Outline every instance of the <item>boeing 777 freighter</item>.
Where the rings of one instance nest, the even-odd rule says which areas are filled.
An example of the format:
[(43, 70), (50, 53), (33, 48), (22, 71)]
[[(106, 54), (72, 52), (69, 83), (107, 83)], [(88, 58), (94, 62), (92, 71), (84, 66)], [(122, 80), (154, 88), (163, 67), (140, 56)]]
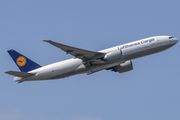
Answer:
[(12, 49), (8, 51), (8, 52), (14, 61), (21, 71), (22, 72), (14, 71), (8, 71), (4, 73), (6, 73), (15, 76), (14, 81), (16, 81), (20, 83), (26, 81), (46, 80), (57, 79), (63, 78), (78, 74), (84, 74), (84, 73), (88, 74), (88, 75), (98, 71), (106, 69), (107, 70), (112, 70), (112, 71), (121, 73), (129, 71), (133, 69), (133, 66), (131, 60), (133, 59), (160, 52), (169, 48), (176, 44), (178, 41), (178, 39), (171, 36), (154, 36), (156, 37), (151, 37), (143, 39), (133, 42), (117, 46), (96, 52), (82, 49), (62, 44), (49, 40), (43, 40), (57, 47), (66, 52), (66, 54), (70, 54), (75, 57), (74, 58), (44, 66), (41, 66), (28, 58)]

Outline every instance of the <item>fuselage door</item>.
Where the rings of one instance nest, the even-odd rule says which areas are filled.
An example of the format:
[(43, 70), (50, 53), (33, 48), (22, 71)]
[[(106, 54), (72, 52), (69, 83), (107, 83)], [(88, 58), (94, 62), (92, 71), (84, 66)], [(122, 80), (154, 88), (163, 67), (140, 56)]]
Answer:
[(160, 45), (161, 43), (160, 39), (158, 38), (156, 38), (156, 41), (157, 45)]

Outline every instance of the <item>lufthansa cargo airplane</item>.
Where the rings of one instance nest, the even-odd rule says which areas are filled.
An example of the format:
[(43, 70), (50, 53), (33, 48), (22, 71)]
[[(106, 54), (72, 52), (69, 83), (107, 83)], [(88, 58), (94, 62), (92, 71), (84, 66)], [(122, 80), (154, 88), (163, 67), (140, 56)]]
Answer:
[(153, 36), (155, 37), (151, 37), (143, 39), (133, 42), (117, 46), (99, 51), (98, 52), (86, 50), (66, 45), (49, 40), (43, 40), (57, 47), (66, 52), (66, 54), (70, 54), (75, 57), (74, 58), (44, 66), (41, 66), (28, 58), (12, 49), (8, 51), (8, 52), (21, 71), (22, 72), (14, 71), (8, 71), (4, 73), (6, 73), (15, 76), (14, 81), (16, 81), (19, 83), (26, 81), (49, 80), (54, 79), (58, 79), (67, 77), (78, 74), (88, 74), (88, 75), (98, 71), (106, 69), (107, 70), (112, 70), (112, 71), (121, 73), (129, 71), (133, 69), (133, 66), (131, 60), (133, 59), (160, 52), (169, 48), (176, 44), (178, 41), (178, 39), (171, 36)]

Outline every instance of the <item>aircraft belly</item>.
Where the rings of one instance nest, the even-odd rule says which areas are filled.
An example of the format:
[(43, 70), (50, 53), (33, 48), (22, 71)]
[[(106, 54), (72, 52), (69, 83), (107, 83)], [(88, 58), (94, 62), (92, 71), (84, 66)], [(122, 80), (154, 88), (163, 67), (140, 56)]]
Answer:
[(68, 73), (60, 74), (53, 77), (47, 79), (59, 79), (69, 77), (76, 74), (74, 73), (76, 72), (70, 72)]

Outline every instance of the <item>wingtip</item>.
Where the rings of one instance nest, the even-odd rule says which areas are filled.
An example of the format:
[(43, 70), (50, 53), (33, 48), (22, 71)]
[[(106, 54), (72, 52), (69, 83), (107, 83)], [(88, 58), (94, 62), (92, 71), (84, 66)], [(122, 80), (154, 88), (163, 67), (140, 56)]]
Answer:
[(4, 72), (4, 73), (8, 74), (12, 71), (8, 71)]
[(51, 42), (51, 40), (42, 40), (45, 42)]

